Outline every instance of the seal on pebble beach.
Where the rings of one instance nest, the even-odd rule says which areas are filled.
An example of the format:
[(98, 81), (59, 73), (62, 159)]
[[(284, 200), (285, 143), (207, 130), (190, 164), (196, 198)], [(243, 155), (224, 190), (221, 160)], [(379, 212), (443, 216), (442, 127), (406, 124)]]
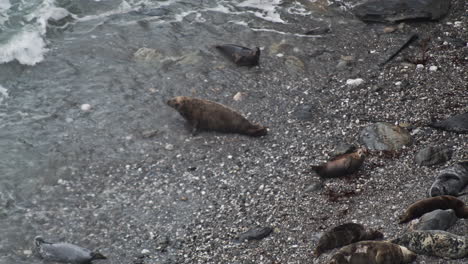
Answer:
[(39, 254), (44, 260), (64, 263), (81, 264), (91, 264), (93, 260), (108, 259), (100, 253), (68, 243), (56, 243), (46, 242), (42, 237), (37, 236), (34, 241), (36, 249)]
[(329, 264), (391, 264), (410, 263), (416, 259), (417, 255), (409, 250), (405, 247), (388, 242), (382, 241), (361, 241), (344, 247), (335, 254), (330, 261)]
[(242, 46), (231, 44), (225, 44), (223, 45), (218, 45), (214, 47), (220, 51), (220, 52), (230, 59), (235, 63), (240, 66), (256, 66), (259, 64), (260, 50), (259, 46), (254, 49), (247, 48)]
[(383, 235), (380, 231), (372, 230), (366, 231), (363, 225), (354, 223), (346, 223), (335, 227), (328, 231), (320, 238), (317, 246), (313, 254), (318, 257), (324, 252), (335, 248), (344, 246), (353, 243), (360, 241), (367, 240), (382, 239)]
[(450, 209), (446, 210), (437, 209), (437, 210), (432, 211), (423, 215), (417, 220), (412, 221), (409, 228), (413, 230), (446, 230), (456, 223), (458, 221), (458, 217), (455, 214), (454, 210)]
[(461, 191), (468, 183), (468, 160), (466, 161), (462, 161), (450, 167), (444, 169), (440, 171), (435, 181), (430, 188), (428, 192), (431, 197), (443, 195), (448, 195), (459, 196)]
[(325, 163), (318, 166), (312, 166), (312, 168), (320, 177), (325, 178), (330, 178), (344, 176), (356, 172), (362, 165), (364, 161), (366, 149), (364, 148), (358, 148), (356, 152), (340, 155)]
[(468, 207), (465, 206), (464, 202), (460, 200), (455, 197), (448, 195), (443, 195), (424, 199), (416, 202), (410, 205), (406, 210), (404, 214), (400, 216), (399, 224), (405, 223), (413, 219), (418, 218), (424, 214), (438, 209), (454, 209), (455, 213), (458, 218), (468, 218)]
[(194, 134), (199, 130), (210, 130), (228, 133), (238, 133), (256, 137), (267, 135), (267, 128), (261, 125), (253, 124), (236, 111), (228, 107), (218, 103), (207, 100), (183, 96), (177, 96), (167, 101), (167, 104), (177, 110), (191, 125), (193, 134)]
[(417, 230), (419, 231), (408, 232), (397, 238), (391, 240), (391, 242), (408, 248), (410, 250), (418, 254), (430, 255), (445, 258), (457, 259), (461, 258), (468, 257), (468, 237), (464, 236), (459, 236), (445, 231), (435, 230)]

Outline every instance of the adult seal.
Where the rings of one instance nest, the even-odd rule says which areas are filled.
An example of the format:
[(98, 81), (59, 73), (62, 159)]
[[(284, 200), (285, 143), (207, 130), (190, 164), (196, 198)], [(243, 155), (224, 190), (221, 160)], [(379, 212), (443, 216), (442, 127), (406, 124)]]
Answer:
[(320, 238), (317, 246), (313, 254), (318, 257), (325, 251), (344, 246), (353, 243), (365, 240), (371, 240), (384, 238), (381, 232), (374, 230), (370, 230), (366, 231), (365, 227), (363, 225), (354, 223), (346, 223), (335, 227), (328, 231)]
[(228, 107), (218, 103), (207, 100), (197, 98), (182, 96), (177, 96), (167, 101), (167, 104), (175, 109), (188, 121), (192, 128), (192, 133), (194, 134), (199, 130), (209, 130), (227, 133), (236, 133), (243, 134), (255, 137), (263, 136), (267, 134), (267, 128), (257, 124), (253, 124), (236, 111)]
[(218, 45), (214, 47), (219, 50), (223, 55), (227, 57), (239, 66), (255, 66), (259, 65), (260, 51), (259, 46), (254, 49), (247, 48), (242, 46), (231, 44), (226, 44), (224, 45)]
[(460, 200), (455, 197), (447, 195), (443, 195), (424, 199), (416, 202), (409, 206), (406, 210), (404, 214), (400, 216), (399, 224), (405, 223), (413, 219), (418, 218), (426, 213), (439, 209), (444, 209), (442, 210), (450, 209), (454, 209), (455, 213), (458, 218), (468, 218), (468, 207), (465, 206), (464, 202)]
[(39, 255), (45, 260), (49, 261), (53, 261), (62, 263), (81, 264), (91, 264), (93, 260), (105, 259), (107, 258), (98, 252), (94, 252), (90, 250), (73, 244), (67, 243), (55, 243), (47, 242), (41, 237), (39, 236), (34, 239), (36, 249)]
[(440, 171), (435, 181), (430, 188), (428, 192), (429, 196), (434, 197), (434, 196), (447, 195), (459, 196), (462, 189), (463, 190), (468, 183), (468, 160), (457, 163), (450, 167), (444, 169)]
[(412, 252), (405, 247), (388, 242), (382, 241), (361, 241), (344, 247), (337, 252), (332, 258), (329, 264), (391, 264), (410, 263), (416, 259), (417, 255)]
[(357, 171), (362, 165), (364, 161), (366, 149), (362, 148), (358, 148), (356, 152), (340, 155), (323, 164), (316, 166), (312, 166), (312, 168), (320, 177), (325, 178), (331, 178), (343, 176), (351, 174)]
[(427, 230), (421, 231), (408, 232), (395, 239), (391, 240), (391, 242), (408, 248), (418, 254), (435, 256), (444, 258), (457, 259), (468, 257), (468, 241), (466, 236), (459, 236), (445, 231), (435, 230)]
[(444, 210), (438, 209), (431, 212), (427, 213), (423, 215), (417, 220), (412, 221), (410, 224), (410, 229), (415, 230), (446, 230), (455, 224), (459, 220), (455, 213), (452, 209)]

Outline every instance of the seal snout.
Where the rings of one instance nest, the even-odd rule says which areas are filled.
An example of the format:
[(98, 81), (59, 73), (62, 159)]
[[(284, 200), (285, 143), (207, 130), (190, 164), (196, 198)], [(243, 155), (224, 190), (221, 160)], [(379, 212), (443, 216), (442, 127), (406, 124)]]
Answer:
[(36, 247), (40, 247), (41, 245), (41, 244), (45, 243), (45, 239), (44, 241), (43, 237), (39, 236), (37, 236), (34, 238), (34, 242), (36, 246)]

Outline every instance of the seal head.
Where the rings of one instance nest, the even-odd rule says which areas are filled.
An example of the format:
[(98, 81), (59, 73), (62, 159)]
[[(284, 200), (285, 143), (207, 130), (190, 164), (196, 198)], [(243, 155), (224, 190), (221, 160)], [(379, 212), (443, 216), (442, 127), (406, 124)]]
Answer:
[(94, 252), (88, 249), (84, 248), (68, 243), (55, 243), (47, 242), (41, 237), (39, 236), (34, 239), (35, 246), (37, 251), (41, 258), (48, 261), (52, 261), (65, 263), (80, 264), (90, 264), (94, 260), (105, 259), (107, 258), (98, 252)]
[(418, 218), (426, 213), (439, 209), (443, 209), (444, 210), (449, 209), (453, 209), (457, 217), (462, 218), (468, 218), (468, 207), (465, 206), (464, 202), (460, 200), (455, 197), (448, 195), (443, 195), (424, 199), (416, 202), (409, 206), (405, 212), (405, 213), (400, 216), (399, 224), (405, 223), (413, 219)]

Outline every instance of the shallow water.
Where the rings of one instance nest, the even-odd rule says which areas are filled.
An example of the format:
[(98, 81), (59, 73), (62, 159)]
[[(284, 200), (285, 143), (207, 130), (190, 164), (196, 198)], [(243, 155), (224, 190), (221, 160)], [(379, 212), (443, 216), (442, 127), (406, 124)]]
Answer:
[[(285, 61), (274, 61), (283, 56), (280, 47), (286, 37), (295, 47), (286, 46), (297, 55), (286, 60), (291, 79), (306, 79), (316, 66), (306, 64), (311, 43), (321, 36), (305, 35), (311, 29), (327, 26), (333, 18), (324, 8), (329, 4), (324, 1), (265, 1), (261, 0), (231, 1), (216, 0), (204, 1), (126, 1), (122, 0), (94, 1), (89, 0), (73, 1), (69, 0), (28, 2), (32, 6), (24, 6), (26, 1), (1, 1), (0, 8), (2, 26), (0, 64), (0, 149), (0, 229), (3, 234), (0, 245), (0, 263), (33, 263), (29, 251), (34, 236), (49, 231), (45, 236), (65, 240), (73, 237), (80, 241), (80, 234), (69, 234), (63, 226), (86, 220), (92, 214), (93, 208), (85, 209), (87, 196), (69, 197), (66, 190), (97, 171), (109, 171), (113, 164), (122, 165), (165, 158), (164, 150), (185, 143), (188, 133), (180, 117), (163, 103), (174, 95), (189, 95), (203, 97), (214, 92), (218, 101), (234, 104), (231, 98), (238, 92), (250, 92), (252, 102), (266, 96), (255, 90), (276, 76), (268, 72), (273, 68), (283, 65)], [(270, 67), (238, 68), (215, 51), (212, 46), (221, 43), (234, 43), (251, 47), (260, 46), (263, 51), (261, 60), (270, 60)], [(82, 214), (66, 223), (53, 221), (55, 213), (73, 206), (80, 206)], [(185, 218), (195, 209), (181, 205), (166, 208), (174, 218)], [(131, 211), (115, 212), (111, 208), (105, 213), (123, 221), (131, 215)], [(170, 164), (161, 166), (161, 177), (170, 177)], [(169, 229), (174, 220), (160, 219), (160, 223)], [(69, 14), (55, 22), (49, 18), (64, 15), (64, 10)], [(153, 131), (157, 135), (149, 139), (143, 135)], [(56, 185), (68, 186), (63, 192), (57, 191)], [(83, 104), (90, 104), (90, 110), (82, 110)]]

